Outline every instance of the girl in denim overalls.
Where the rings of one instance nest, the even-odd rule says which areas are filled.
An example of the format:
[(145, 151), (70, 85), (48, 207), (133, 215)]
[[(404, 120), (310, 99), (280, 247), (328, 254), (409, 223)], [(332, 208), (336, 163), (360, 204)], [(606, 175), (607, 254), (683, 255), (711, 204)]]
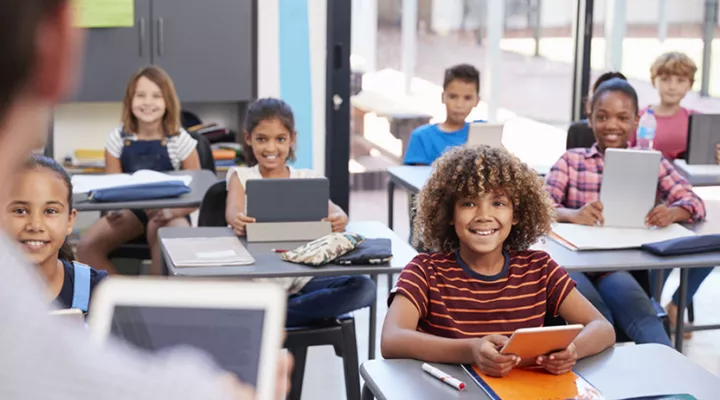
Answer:
[[(105, 150), (106, 173), (131, 173), (143, 169), (163, 172), (177, 170), (200, 170), (199, 157), (195, 147), (197, 143), (180, 125), (180, 106), (173, 84), (167, 73), (157, 66), (148, 66), (137, 72), (128, 84), (123, 105), (122, 125), (109, 134)], [(190, 226), (188, 215), (195, 209), (122, 210), (110, 212), (100, 219), (83, 235), (77, 251), (79, 260), (110, 272), (116, 272), (107, 255), (123, 244), (134, 239), (146, 238), (152, 253), (152, 274), (159, 274), (161, 270), (161, 257), (157, 235), (158, 228), (167, 226)]]

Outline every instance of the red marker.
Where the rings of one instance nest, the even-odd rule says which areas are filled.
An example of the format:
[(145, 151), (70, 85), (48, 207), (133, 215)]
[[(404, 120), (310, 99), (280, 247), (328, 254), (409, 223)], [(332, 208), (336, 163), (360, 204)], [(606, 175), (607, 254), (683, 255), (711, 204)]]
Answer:
[(450, 386), (451, 386), (460, 391), (463, 391), (465, 388), (465, 384), (461, 381), (442, 371), (437, 368), (423, 362), (422, 369), (426, 372)]
[(271, 249), (271, 251), (277, 253), (282, 253), (287, 252), (290, 250), (278, 249)]

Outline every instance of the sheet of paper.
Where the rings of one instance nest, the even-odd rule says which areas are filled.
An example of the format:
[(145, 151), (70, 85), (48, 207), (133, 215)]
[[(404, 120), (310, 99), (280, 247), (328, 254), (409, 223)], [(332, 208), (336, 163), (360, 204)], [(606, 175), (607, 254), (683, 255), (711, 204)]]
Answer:
[(164, 239), (163, 243), (174, 265), (179, 268), (188, 267), (221, 266), (240, 266), (253, 264), (255, 260), (243, 245), (237, 237), (220, 237), (218, 238), (182, 238)]
[(562, 223), (553, 225), (551, 238), (557, 242), (573, 250), (586, 250), (619, 249), (638, 248), (643, 244), (696, 235), (692, 231), (678, 224), (673, 224), (665, 228), (619, 228), (590, 226)]
[(75, 18), (75, 26), (83, 28), (133, 27), (134, 23), (134, 0), (74, 0)]
[(75, 175), (72, 177), (73, 193), (86, 193), (92, 190), (96, 190), (128, 185), (154, 183), (172, 181), (181, 181), (188, 185), (192, 182), (192, 177), (188, 175), (171, 175), (159, 172), (148, 170), (140, 170), (131, 175), (129, 174), (112, 174), (90, 175)]

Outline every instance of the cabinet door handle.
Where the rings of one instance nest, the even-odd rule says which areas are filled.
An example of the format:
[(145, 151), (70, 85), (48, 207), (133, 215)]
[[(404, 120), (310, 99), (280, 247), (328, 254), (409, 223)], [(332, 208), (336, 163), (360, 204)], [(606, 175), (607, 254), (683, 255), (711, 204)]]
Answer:
[(157, 54), (158, 56), (162, 56), (164, 52), (164, 20), (161, 16), (157, 20), (157, 29), (158, 33), (157, 38), (158, 43), (157, 44)]
[(145, 24), (145, 19), (140, 17), (139, 22), (139, 57), (143, 57), (144, 53), (145, 33), (146, 35)]

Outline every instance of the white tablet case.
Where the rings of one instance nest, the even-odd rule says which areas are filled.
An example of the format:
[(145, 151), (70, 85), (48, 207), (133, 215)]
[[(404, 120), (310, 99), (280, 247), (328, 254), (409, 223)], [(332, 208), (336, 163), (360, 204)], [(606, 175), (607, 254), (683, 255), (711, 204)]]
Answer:
[(467, 146), (486, 145), (492, 147), (503, 147), (502, 139), (504, 124), (493, 124), (478, 122), (470, 123), (468, 135)]
[(603, 205), (604, 226), (611, 227), (644, 228), (646, 215), (655, 205), (661, 158), (661, 153), (654, 150), (616, 149), (605, 149), (605, 161), (600, 193), (600, 200)]

